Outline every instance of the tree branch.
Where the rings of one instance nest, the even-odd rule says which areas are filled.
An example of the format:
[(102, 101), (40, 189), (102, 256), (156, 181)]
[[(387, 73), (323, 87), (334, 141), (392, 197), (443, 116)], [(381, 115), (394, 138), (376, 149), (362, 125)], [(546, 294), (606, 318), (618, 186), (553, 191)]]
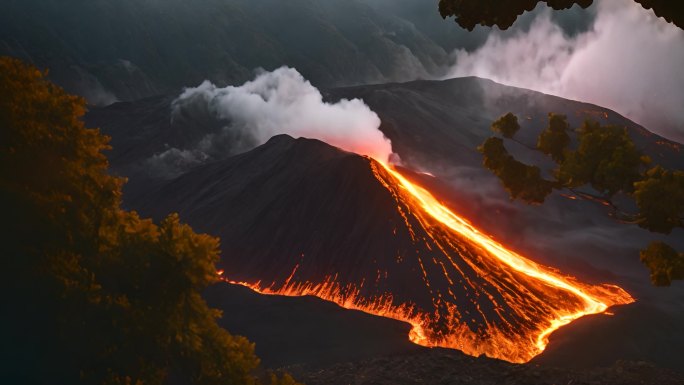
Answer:
[(621, 223), (628, 224), (638, 224), (638, 219), (637, 214), (631, 213), (626, 212), (622, 210), (613, 202), (607, 197), (593, 194), (577, 190), (569, 187), (565, 187), (566, 189), (574, 194), (580, 198), (585, 200), (594, 202), (599, 203), (610, 208), (609, 216), (615, 219)]

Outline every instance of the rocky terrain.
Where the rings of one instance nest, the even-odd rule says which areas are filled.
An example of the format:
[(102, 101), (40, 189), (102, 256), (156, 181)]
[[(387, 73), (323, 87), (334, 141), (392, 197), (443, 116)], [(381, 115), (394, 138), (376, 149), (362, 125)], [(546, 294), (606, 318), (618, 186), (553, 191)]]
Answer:
[(381, 357), (364, 361), (338, 364), (321, 368), (298, 366), (286, 368), (300, 380), (309, 385), (366, 385), (416, 385), (420, 384), (441, 385), (598, 385), (608, 384), (623, 385), (665, 384), (672, 385), (684, 383), (684, 377), (679, 373), (658, 368), (646, 362), (633, 362), (619, 361), (608, 367), (585, 369), (565, 369), (536, 365), (514, 365), (504, 362), (466, 356), (457, 352), (436, 349), (412, 354)]

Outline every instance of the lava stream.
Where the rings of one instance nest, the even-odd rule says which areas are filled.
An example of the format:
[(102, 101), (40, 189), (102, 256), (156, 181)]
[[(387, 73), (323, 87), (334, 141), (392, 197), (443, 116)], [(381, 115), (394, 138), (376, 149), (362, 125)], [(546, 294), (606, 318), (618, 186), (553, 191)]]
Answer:
[(469, 239), (486, 250), (503, 263), (529, 277), (540, 280), (551, 286), (568, 291), (582, 299), (586, 305), (584, 309), (552, 319), (549, 326), (540, 333), (536, 341), (539, 352), (543, 351), (548, 343), (548, 337), (552, 332), (576, 319), (585, 315), (603, 313), (610, 305), (630, 303), (634, 300), (625, 292), (619, 293), (622, 295), (612, 298), (603, 298), (599, 295), (591, 295), (565, 277), (559, 275), (551, 270), (531, 261), (508, 249), (488, 236), (483, 234), (475, 228), (467, 221), (455, 214), (443, 205), (429, 192), (423, 188), (412, 183), (397, 171), (383, 163), (379, 163), (398, 180), (405, 189), (421, 203), (423, 209), (436, 219), (454, 231)]
[[(312, 295), (336, 303), (340, 306), (406, 322), (412, 325), (409, 337), (415, 343), (425, 346), (437, 346), (457, 349), (472, 355), (485, 355), (513, 362), (526, 362), (544, 350), (552, 332), (582, 316), (604, 312), (608, 307), (633, 302), (632, 297), (619, 287), (611, 285), (587, 285), (527, 259), (503, 246), (443, 205), (426, 189), (413, 183), (393, 168), (383, 163), (370, 159), (370, 166), (375, 177), (391, 194), (404, 221), (404, 225), (414, 242), (430, 252), (420, 252), (416, 249), (415, 260), (409, 261), (423, 277), (426, 291), (432, 294), (432, 308), (418, 306), (417, 302), (399, 298), (391, 292), (370, 293), (367, 281), (346, 283), (334, 272), (330, 272), (324, 279), (317, 281), (298, 276), (298, 262), (283, 282), (237, 282), (224, 277), (227, 282), (243, 285), (263, 294), (294, 296)], [(381, 275), (378, 269), (377, 285)], [(472, 311), (463, 308), (470, 305)]]

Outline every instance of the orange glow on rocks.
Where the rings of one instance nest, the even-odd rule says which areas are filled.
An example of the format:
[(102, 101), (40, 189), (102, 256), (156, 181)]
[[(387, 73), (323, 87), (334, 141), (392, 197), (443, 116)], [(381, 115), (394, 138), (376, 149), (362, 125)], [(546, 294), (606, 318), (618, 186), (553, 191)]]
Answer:
[[(375, 177), (391, 194), (414, 242), (436, 252), (426, 255), (415, 254), (416, 263), (412, 273), (422, 276), (426, 291), (432, 295), (432, 306), (420, 306), (410, 301), (400, 301), (390, 291), (370, 295), (365, 289), (371, 283), (365, 281), (343, 284), (337, 273), (331, 272), (318, 283), (296, 279), (300, 264), (295, 265), (285, 282), (233, 282), (229, 276), (223, 279), (228, 282), (245, 286), (263, 294), (293, 296), (315, 296), (347, 308), (406, 322), (412, 326), (409, 336), (410, 340), (423, 346), (453, 348), (475, 356), (483, 355), (518, 363), (526, 362), (542, 352), (548, 343), (549, 335), (559, 328), (585, 315), (605, 312), (610, 306), (630, 303), (635, 300), (618, 286), (584, 284), (553, 269), (536, 263), (503, 246), (442, 204), (426, 189), (410, 181), (395, 169), (383, 163), (370, 159), (369, 163)], [(377, 281), (387, 278), (388, 272), (378, 270)], [(397, 263), (408, 263), (405, 256), (397, 258)], [(439, 284), (432, 285), (432, 280), (439, 280)]]

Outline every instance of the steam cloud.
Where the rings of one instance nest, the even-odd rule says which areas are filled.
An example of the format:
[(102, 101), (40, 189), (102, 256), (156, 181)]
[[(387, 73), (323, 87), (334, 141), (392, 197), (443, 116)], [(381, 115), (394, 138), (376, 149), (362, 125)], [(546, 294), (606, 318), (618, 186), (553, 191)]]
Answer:
[(363, 101), (358, 99), (348, 100), (344, 99), (334, 104), (324, 102), (321, 93), (295, 69), (283, 67), (271, 72), (261, 72), (254, 80), (237, 87), (230, 86), (223, 88), (219, 88), (207, 81), (196, 88), (186, 89), (173, 104), (177, 106), (185, 100), (200, 97), (219, 118), (231, 121), (225, 130), (247, 136), (253, 139), (253, 146), (262, 144), (276, 134), (288, 134), (294, 137), (303, 137), (319, 139), (344, 150), (373, 157), (380, 160), (387, 161), (392, 152), (391, 142), (379, 131), (380, 119)]
[(222, 158), (249, 150), (268, 141), (274, 135), (287, 134), (296, 138), (301, 137), (318, 139), (347, 151), (369, 156), (382, 161), (398, 161), (398, 157), (392, 153), (391, 143), (379, 129), (381, 119), (362, 100), (356, 99), (349, 100), (343, 99), (336, 103), (325, 103), (320, 92), (294, 68), (282, 67), (271, 72), (260, 71), (254, 80), (237, 87), (231, 86), (220, 88), (208, 81), (195, 88), (188, 88), (172, 103), (172, 119), (186, 114), (197, 117), (205, 117), (221, 127), (202, 134), (198, 141), (186, 148), (171, 148), (148, 159), (144, 165), (151, 174), (168, 178), (174, 177), (193, 167), (210, 160)]
[(457, 50), (454, 55), (456, 60), (449, 77), (469, 76), (473, 75), (488, 78), (504, 84), (531, 89), (567, 98), (590, 102), (613, 109), (653, 131), (676, 141), (684, 142), (684, 40), (684, 31), (664, 21), (631, 0), (603, 0), (597, 4), (597, 15), (593, 29), (570, 37), (551, 19), (550, 12), (541, 12), (527, 31), (520, 31), (507, 39), (503, 34), (491, 33), (483, 47), (471, 52)]

